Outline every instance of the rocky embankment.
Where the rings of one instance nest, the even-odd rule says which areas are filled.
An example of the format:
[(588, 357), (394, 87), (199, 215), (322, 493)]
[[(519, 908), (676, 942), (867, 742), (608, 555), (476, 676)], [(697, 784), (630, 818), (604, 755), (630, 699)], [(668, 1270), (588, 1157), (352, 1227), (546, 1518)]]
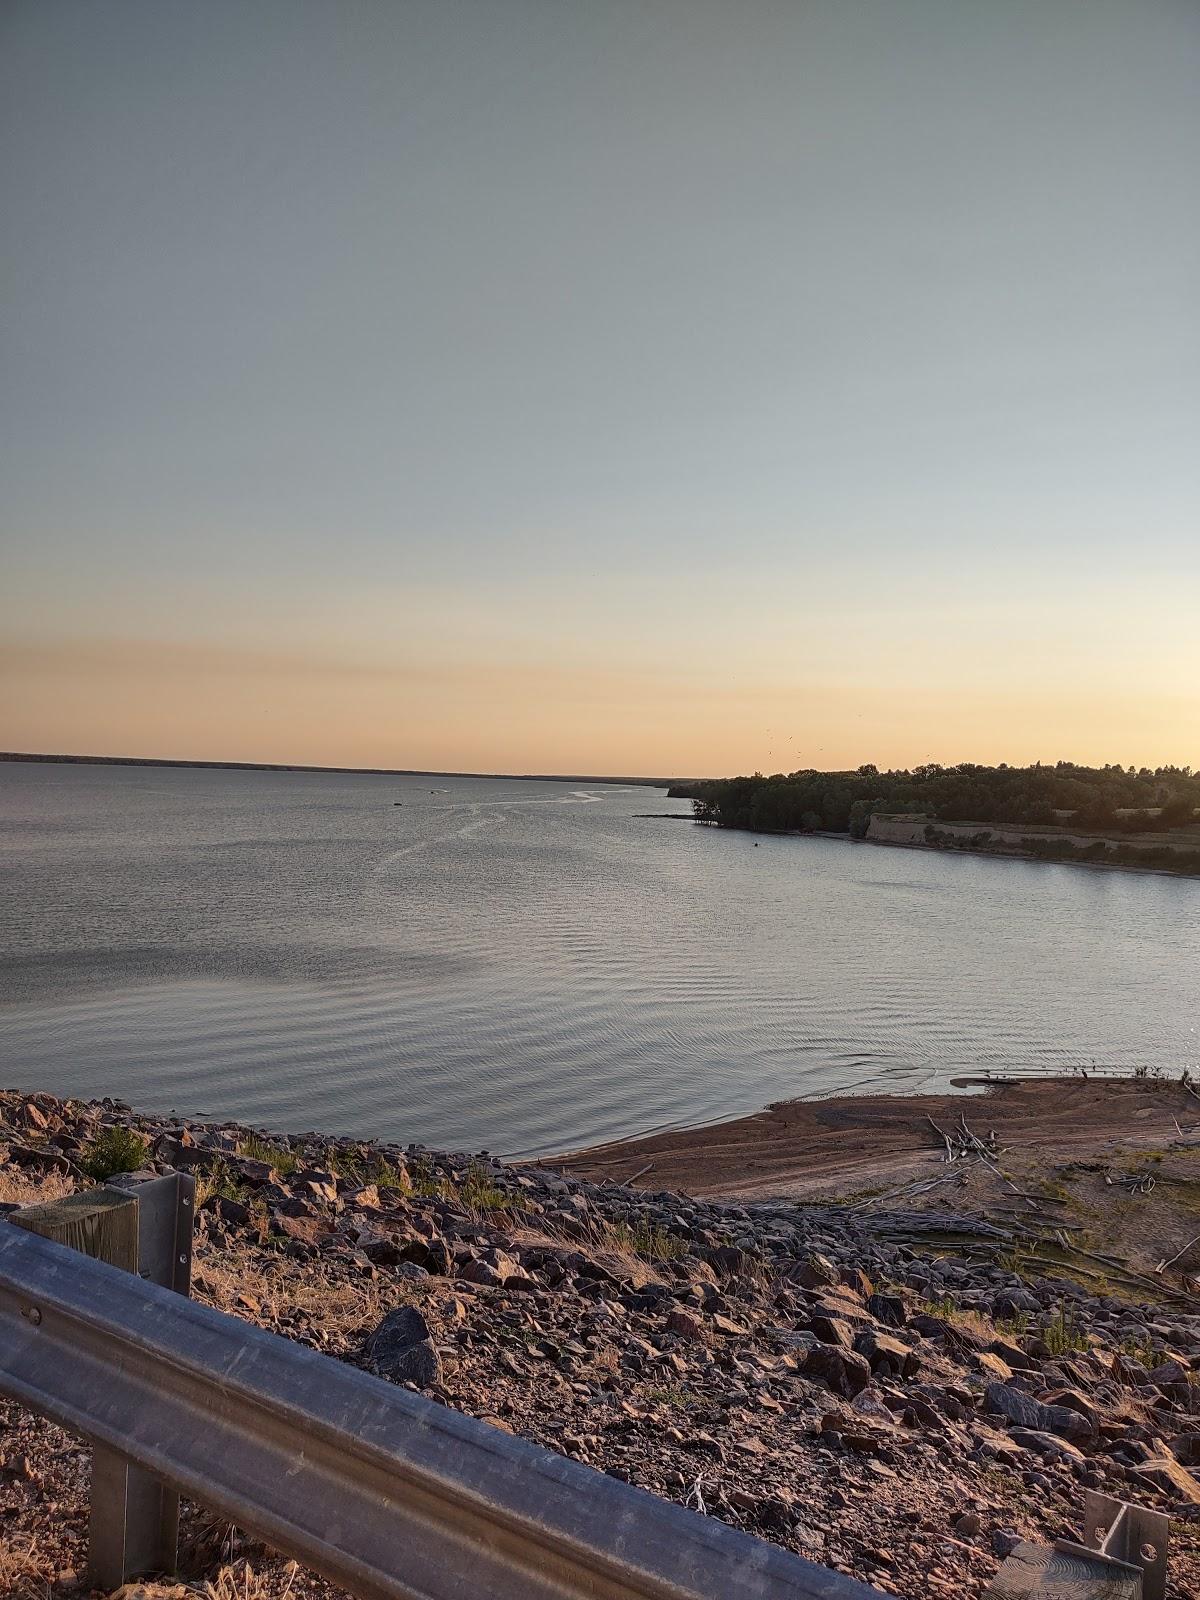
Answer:
[[(222, 1309), (418, 1389), (431, 1397), (910, 1599), (980, 1595), (1017, 1537), (1078, 1536), (1083, 1489), (1091, 1487), (1170, 1511), (1174, 1520), (1170, 1597), (1200, 1593), (1200, 1310), (1177, 1296), (1158, 1305), (1084, 1290), (1075, 1282), (954, 1255), (940, 1217), (926, 1244), (910, 1210), (901, 1243), (888, 1217), (833, 1204), (702, 1201), (468, 1155), (139, 1116), (123, 1106), (0, 1093), (0, 1201), (11, 1207), (71, 1191), (119, 1167), (188, 1168), (199, 1180), (194, 1294)], [(3, 1405), (0, 1445), (0, 1593), (43, 1597), (80, 1593), (86, 1537), (86, 1455), (59, 1430)], [(186, 1521), (185, 1579), (210, 1595), (332, 1596), (328, 1586), (191, 1511)]]

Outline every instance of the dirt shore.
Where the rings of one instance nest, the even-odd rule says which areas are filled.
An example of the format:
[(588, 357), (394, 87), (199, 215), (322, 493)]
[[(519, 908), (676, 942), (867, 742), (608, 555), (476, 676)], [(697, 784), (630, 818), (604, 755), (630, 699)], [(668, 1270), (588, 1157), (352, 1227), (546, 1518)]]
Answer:
[(594, 1182), (630, 1183), (652, 1190), (675, 1189), (699, 1196), (727, 1199), (830, 1196), (903, 1183), (935, 1170), (946, 1150), (931, 1123), (953, 1130), (964, 1115), (975, 1132), (995, 1131), (999, 1145), (1023, 1153), (1064, 1154), (1083, 1151), (1114, 1156), (1148, 1147), (1159, 1148), (1177, 1137), (1180, 1125), (1200, 1120), (1200, 1095), (1182, 1084), (1155, 1079), (1107, 1079), (1076, 1076), (1007, 1081), (973, 1095), (958, 1093), (911, 1096), (880, 1095), (780, 1102), (756, 1114), (712, 1126), (666, 1132), (571, 1152), (552, 1164)]

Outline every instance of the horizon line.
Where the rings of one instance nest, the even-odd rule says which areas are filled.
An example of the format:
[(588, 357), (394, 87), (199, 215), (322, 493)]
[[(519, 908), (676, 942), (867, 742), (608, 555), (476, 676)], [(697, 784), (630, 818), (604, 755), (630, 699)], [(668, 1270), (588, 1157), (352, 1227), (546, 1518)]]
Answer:
[(665, 788), (678, 783), (691, 783), (709, 780), (696, 777), (631, 775), (623, 774), (509, 773), (430, 769), (404, 769), (274, 762), (257, 762), (209, 759), (144, 757), (83, 754), (0, 751), (0, 763), (81, 764), (228, 770), (379, 776), (429, 776), (475, 778), (520, 781), (616, 783)]

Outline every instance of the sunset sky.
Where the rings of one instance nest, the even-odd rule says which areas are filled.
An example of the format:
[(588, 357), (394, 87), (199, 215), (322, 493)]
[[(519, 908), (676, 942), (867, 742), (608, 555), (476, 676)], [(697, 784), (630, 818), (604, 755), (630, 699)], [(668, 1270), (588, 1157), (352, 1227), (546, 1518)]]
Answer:
[(688, 774), (964, 760), (1200, 761), (1200, 8), (1188, 0), (589, 0), (103, 0), (9, 0), (0, 10), (0, 667), (0, 749), (485, 770)]

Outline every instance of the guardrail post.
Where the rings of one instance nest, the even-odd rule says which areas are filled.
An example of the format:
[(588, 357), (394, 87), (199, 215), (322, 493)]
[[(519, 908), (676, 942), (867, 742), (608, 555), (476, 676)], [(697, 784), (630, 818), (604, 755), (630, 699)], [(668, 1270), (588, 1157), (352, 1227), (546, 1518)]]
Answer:
[(1141, 1568), (1143, 1600), (1165, 1600), (1169, 1533), (1169, 1519), (1164, 1513), (1088, 1490), (1084, 1498), (1084, 1546), (1097, 1551), (1101, 1556)]
[(1022, 1541), (1004, 1562), (988, 1590), (984, 1600), (1120, 1600), (1165, 1600), (1167, 1571), (1169, 1520), (1165, 1514), (1088, 1490), (1084, 1498), (1084, 1531), (1082, 1543), (1058, 1538), (1050, 1548)]
[[(185, 1295), (190, 1290), (195, 1182), (189, 1175), (172, 1173), (151, 1179), (130, 1174), (97, 1191), (84, 1192), (47, 1205), (26, 1208), (10, 1217), (17, 1225)], [(153, 1572), (174, 1572), (177, 1560), (178, 1495), (156, 1477), (107, 1446), (96, 1445), (92, 1456), (89, 1564), (95, 1583), (105, 1589), (117, 1589), (129, 1580)]]

